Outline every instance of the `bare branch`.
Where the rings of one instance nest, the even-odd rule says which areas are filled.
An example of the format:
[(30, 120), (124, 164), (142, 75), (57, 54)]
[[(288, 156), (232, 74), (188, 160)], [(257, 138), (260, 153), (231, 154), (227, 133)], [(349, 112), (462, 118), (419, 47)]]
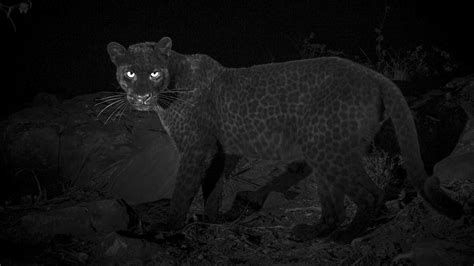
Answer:
[(16, 26), (12, 18), (11, 19), (11, 14), (13, 10), (18, 9), (19, 13), (21, 14), (25, 14), (29, 11), (28, 10), (32, 8), (32, 2), (33, 1), (29, 0), (28, 1), (22, 2), (12, 5), (8, 6), (9, 5), (5, 5), (0, 2), (0, 11), (2, 11), (10, 22), (15, 32), (16, 32)]

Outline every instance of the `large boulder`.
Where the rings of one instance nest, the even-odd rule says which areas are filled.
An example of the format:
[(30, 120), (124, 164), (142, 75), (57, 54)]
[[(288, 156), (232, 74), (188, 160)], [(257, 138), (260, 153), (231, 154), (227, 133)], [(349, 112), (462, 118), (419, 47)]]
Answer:
[(460, 104), (469, 117), (469, 119), (459, 140), (455, 148), (450, 155), (436, 164), (434, 168), (434, 174), (439, 177), (441, 181), (448, 182), (454, 180), (462, 181), (469, 180), (474, 183), (474, 76), (469, 76), (464, 78), (458, 78), (447, 84), (447, 87), (460, 91), (459, 95), (457, 98)]
[(128, 110), (119, 117), (120, 112), (112, 113), (107, 109), (99, 116), (100, 111), (107, 105), (97, 105), (97, 100), (111, 94), (97, 93), (77, 97), (62, 102), (54, 101), (24, 109), (12, 115), (1, 124), (2, 130), (3, 176), (0, 180), (3, 188), (2, 195), (6, 200), (15, 198), (15, 193), (52, 196), (64, 192), (64, 187), (89, 188), (105, 191), (114, 197), (121, 198), (132, 204), (170, 197), (177, 165), (177, 152), (163, 129), (156, 113), (138, 112)]
[(94, 235), (97, 233), (105, 234), (119, 230), (126, 230), (131, 220), (127, 206), (123, 201), (115, 200), (101, 200), (44, 212), (32, 212), (20, 218), (20, 225), (24, 232), (30, 240), (37, 242), (46, 242), (56, 236), (63, 235), (69, 235), (81, 237)]

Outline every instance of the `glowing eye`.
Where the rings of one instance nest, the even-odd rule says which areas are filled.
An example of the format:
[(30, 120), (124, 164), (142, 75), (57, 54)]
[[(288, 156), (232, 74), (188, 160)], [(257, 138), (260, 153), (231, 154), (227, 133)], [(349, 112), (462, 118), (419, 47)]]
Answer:
[(150, 76), (152, 79), (156, 79), (160, 77), (161, 75), (161, 73), (157, 71), (155, 71), (151, 73)]
[(135, 73), (131, 71), (127, 71), (125, 74), (126, 77), (132, 79), (137, 75)]

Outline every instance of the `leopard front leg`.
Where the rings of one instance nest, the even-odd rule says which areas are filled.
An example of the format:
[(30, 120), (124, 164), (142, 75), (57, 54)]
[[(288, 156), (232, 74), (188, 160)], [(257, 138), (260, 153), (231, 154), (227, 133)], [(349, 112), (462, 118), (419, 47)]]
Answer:
[(241, 157), (242, 156), (224, 154), (222, 150), (219, 149), (206, 173), (206, 175), (202, 182), (202, 186), (203, 196), (205, 205), (205, 213), (204, 217), (207, 222), (215, 222), (219, 220), (219, 210), (222, 204), (223, 191), (224, 179), (228, 178), (232, 173)]
[(186, 219), (191, 203), (199, 189), (206, 172), (210, 165), (213, 157), (217, 151), (216, 145), (195, 145), (187, 147), (180, 155), (180, 162), (176, 179), (175, 187), (171, 198), (168, 225), (171, 229), (177, 229), (181, 228), (185, 225)]

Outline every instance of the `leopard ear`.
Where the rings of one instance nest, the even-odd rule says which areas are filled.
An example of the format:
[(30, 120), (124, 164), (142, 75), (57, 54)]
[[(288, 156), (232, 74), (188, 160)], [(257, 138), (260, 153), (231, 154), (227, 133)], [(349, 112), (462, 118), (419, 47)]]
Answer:
[(156, 47), (161, 53), (167, 55), (165, 56), (170, 56), (171, 52), (172, 42), (171, 38), (167, 37), (163, 37), (156, 45)]
[(112, 62), (116, 65), (121, 61), (121, 59), (125, 57), (127, 51), (125, 47), (118, 43), (114, 42), (110, 42), (107, 46), (107, 50)]

